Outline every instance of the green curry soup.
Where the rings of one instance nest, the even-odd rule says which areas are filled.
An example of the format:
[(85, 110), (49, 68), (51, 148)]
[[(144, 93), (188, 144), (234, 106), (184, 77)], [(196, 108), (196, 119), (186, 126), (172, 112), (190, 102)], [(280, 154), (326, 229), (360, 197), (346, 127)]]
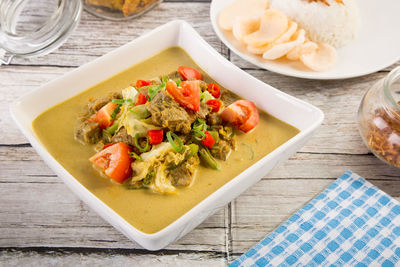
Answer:
[[(33, 123), (33, 128), (38, 138), (54, 158), (73, 176), (85, 187), (133, 226), (143, 232), (148, 233), (155, 233), (166, 227), (226, 183), (285, 142), (297, 134), (299, 130), (261, 111), (257, 127), (249, 133), (235, 131), (236, 147), (226, 161), (218, 160), (221, 170), (216, 170), (199, 165), (196, 177), (190, 187), (179, 187), (176, 194), (162, 194), (154, 193), (147, 189), (132, 189), (112, 181), (102, 175), (94, 168), (89, 160), (95, 153), (95, 145), (84, 145), (74, 139), (74, 132), (78, 114), (87, 103), (89, 98), (101, 97), (113, 92), (119, 92), (137, 80), (142, 79), (151, 79), (160, 75), (173, 72), (181, 65), (200, 69), (186, 53), (182, 48), (174, 47), (165, 50), (149, 59), (134, 66), (98, 84), (76, 96), (47, 110), (36, 118)], [(204, 81), (213, 82), (209, 76), (205, 76)]]

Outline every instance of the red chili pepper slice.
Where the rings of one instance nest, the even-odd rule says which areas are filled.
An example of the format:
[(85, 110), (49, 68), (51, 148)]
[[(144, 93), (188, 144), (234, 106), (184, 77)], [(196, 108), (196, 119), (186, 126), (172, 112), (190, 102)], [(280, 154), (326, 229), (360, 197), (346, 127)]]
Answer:
[(139, 88), (153, 84), (152, 83), (152, 81), (148, 80), (137, 80), (136, 84), (136, 88)]
[(139, 93), (136, 103), (136, 105), (141, 105), (146, 103), (147, 102), (147, 98), (144, 94), (140, 93)]
[(207, 131), (205, 131), (205, 139), (200, 142), (205, 146), (209, 148), (212, 148), (215, 143), (215, 141), (211, 134)]
[(163, 140), (163, 130), (148, 130), (149, 143), (152, 145), (160, 144)]
[(207, 90), (213, 97), (218, 98), (219, 98), (221, 93), (220, 92), (220, 88), (218, 84), (213, 83), (209, 83), (208, 85), (208, 89)]
[(221, 104), (221, 102), (220, 101), (215, 99), (210, 99), (212, 100), (209, 100), (205, 103), (212, 108), (212, 112), (218, 112), (220, 108)]

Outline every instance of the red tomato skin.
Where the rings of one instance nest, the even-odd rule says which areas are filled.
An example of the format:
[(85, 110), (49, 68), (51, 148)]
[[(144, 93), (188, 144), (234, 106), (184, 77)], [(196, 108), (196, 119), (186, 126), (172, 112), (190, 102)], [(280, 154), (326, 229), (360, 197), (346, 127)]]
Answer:
[(246, 133), (256, 127), (259, 121), (259, 114), (258, 110), (256, 106), (253, 102), (246, 100), (238, 100), (233, 103), (223, 110), (221, 114), (221, 118), (225, 121), (229, 122), (235, 125), (240, 130)]
[(209, 83), (208, 86), (207, 90), (213, 97), (218, 98), (219, 98), (221, 94), (220, 92), (220, 88), (218, 84), (213, 83)]
[(104, 106), (99, 110), (97, 111), (95, 121), (100, 124), (100, 128), (105, 129), (112, 125), (113, 119), (111, 116), (118, 104), (110, 102)]
[(153, 84), (151, 83), (153, 82), (149, 80), (145, 81), (147, 80), (137, 80), (136, 84), (136, 88), (139, 88)]
[(215, 99), (210, 99), (212, 100), (209, 100), (205, 103), (212, 108), (212, 112), (218, 112), (220, 108), (221, 104), (221, 102), (220, 101)]
[(152, 145), (156, 145), (161, 143), (163, 140), (163, 130), (148, 130), (149, 143)]
[(199, 80), (203, 80), (203, 77), (201, 73), (197, 70), (193, 68), (183, 66), (179, 66), (181, 67), (178, 67), (178, 72), (184, 81), (185, 80), (194, 80), (192, 79)]
[(118, 183), (122, 183), (131, 176), (132, 172), (131, 166), (132, 160), (129, 155), (131, 148), (126, 143), (120, 142), (107, 147), (93, 156), (89, 159), (96, 167), (103, 171), (104, 174)]
[(211, 134), (207, 131), (205, 131), (205, 136), (206, 136), (204, 140), (201, 141), (201, 143), (205, 146), (209, 148), (212, 148), (214, 146), (215, 142), (215, 141)]
[(199, 111), (200, 103), (200, 84), (198, 80), (193, 81), (184, 81), (180, 83), (181, 87), (177, 87), (176, 83), (172, 81), (168, 81), (166, 85), (166, 90), (171, 94), (175, 101), (179, 103), (180, 105), (184, 107), (195, 111)]
[(148, 100), (146, 96), (144, 94), (140, 93), (139, 92), (138, 97), (136, 103), (136, 105), (141, 105), (145, 104)]

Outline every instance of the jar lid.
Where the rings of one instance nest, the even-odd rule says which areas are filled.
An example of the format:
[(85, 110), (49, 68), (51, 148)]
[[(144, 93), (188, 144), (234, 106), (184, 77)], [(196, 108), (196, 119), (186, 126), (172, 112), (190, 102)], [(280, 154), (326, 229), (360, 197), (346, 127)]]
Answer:
[(9, 64), (12, 58), (16, 56), (21, 57), (28, 57), (50, 53), (62, 45), (77, 26), (82, 12), (82, 4), (81, 0), (45, 0), (41, 1), (29, 0), (2, 0), (0, 3), (0, 47), (5, 51), (6, 58), (0, 59), (0, 64)]

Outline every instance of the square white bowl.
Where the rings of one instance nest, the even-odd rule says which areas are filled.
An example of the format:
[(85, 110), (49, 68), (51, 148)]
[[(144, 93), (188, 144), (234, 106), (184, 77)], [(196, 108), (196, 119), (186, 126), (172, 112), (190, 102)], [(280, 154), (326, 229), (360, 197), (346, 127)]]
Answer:
[[(277, 164), (287, 159), (299, 149), (311, 136), (318, 126), (322, 123), (324, 115), (320, 109), (284, 93), (260, 81), (238, 68), (218, 53), (208, 44), (201, 37), (189, 24), (184, 21), (176, 20), (163, 25), (127, 44), (57, 79), (22, 97), (10, 106), (11, 113), (16, 123), (38, 153), (51, 168), (75, 194), (103, 218), (131, 240), (136, 242), (148, 250), (156, 250), (161, 249), (178, 239), (182, 237), (219, 209), (224, 206), (262, 178)], [(186, 50), (196, 63), (216, 81), (223, 86), (245, 98), (255, 102), (258, 107), (275, 117), (298, 128), (301, 132), (295, 136), (224, 185), (171, 224), (158, 232), (151, 234), (144, 233), (136, 229), (84, 187), (53, 158), (35, 135), (32, 126), (32, 122), (37, 116), (51, 107), (74, 96), (100, 82), (172, 46), (178, 46)]]

